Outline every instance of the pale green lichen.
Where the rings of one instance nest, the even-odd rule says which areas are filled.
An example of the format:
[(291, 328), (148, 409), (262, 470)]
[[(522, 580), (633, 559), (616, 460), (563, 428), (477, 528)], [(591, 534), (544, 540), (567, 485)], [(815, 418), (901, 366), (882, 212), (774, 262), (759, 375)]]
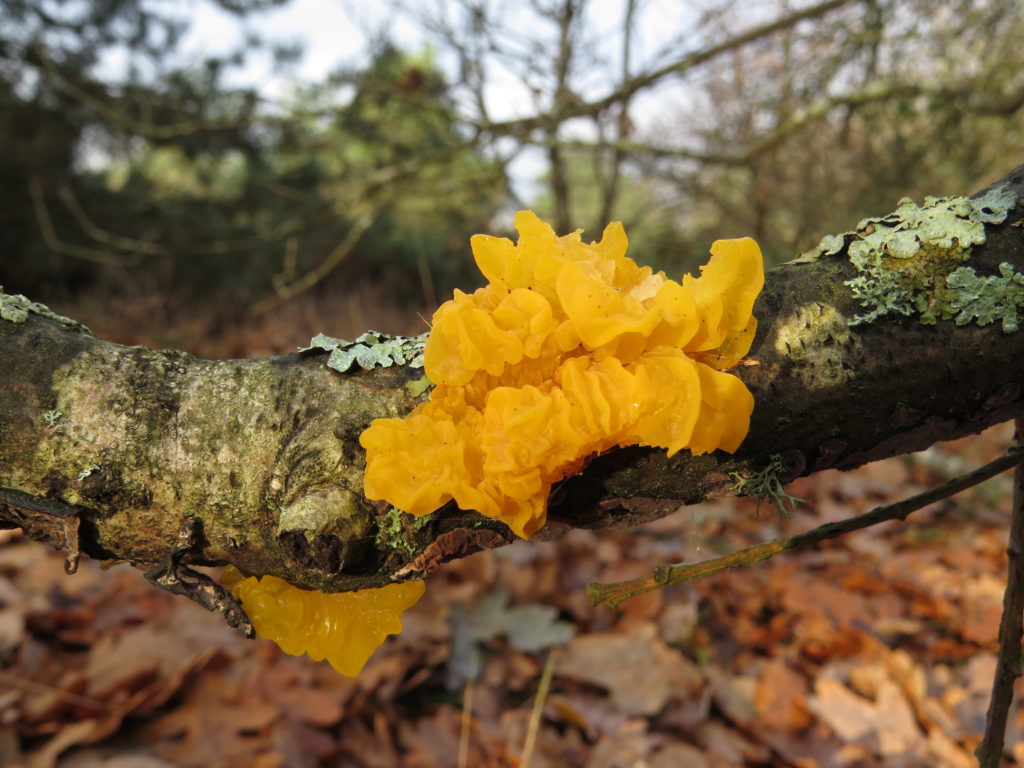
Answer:
[(786, 491), (781, 480), (784, 468), (781, 456), (776, 454), (769, 457), (769, 463), (761, 469), (749, 473), (745, 476), (735, 472), (729, 473), (734, 482), (730, 490), (736, 495), (756, 497), (760, 501), (770, 501), (781, 514), (788, 517), (795, 511), (799, 502), (806, 502), (807, 500), (793, 496)]
[(63, 415), (62, 411), (54, 409), (44, 413), (42, 418), (46, 426), (52, 428), (56, 427)]
[(95, 472), (101, 471), (101, 467), (94, 463), (80, 469), (76, 476), (76, 481), (81, 482), (90, 476)]
[(814, 388), (842, 385), (851, 375), (844, 361), (849, 351), (860, 347), (860, 342), (850, 331), (848, 321), (833, 305), (814, 303), (800, 308), (793, 316), (777, 321), (775, 339), (775, 351), (796, 364), (796, 373), (807, 386)]
[(332, 369), (343, 373), (348, 371), (355, 365), (367, 370), (378, 367), (389, 367), (396, 364), (417, 368), (423, 368), (423, 352), (426, 344), (427, 334), (416, 337), (394, 336), (371, 331), (363, 334), (353, 341), (331, 337), (324, 334), (317, 334), (311, 341), (308, 347), (302, 348), (300, 352), (319, 350), (331, 352), (326, 365)]
[[(411, 557), (416, 555), (416, 550), (412, 543), (408, 540), (405, 527), (407, 516), (403, 511), (391, 506), (386, 513), (378, 521), (378, 528), (375, 540), (376, 545), (381, 549), (399, 549)], [(414, 530), (419, 530), (425, 522), (421, 523), (417, 520), (414, 524)]]
[(17, 324), (26, 322), (30, 314), (36, 315), (53, 320), (67, 327), (75, 329), (85, 333), (91, 333), (86, 326), (71, 319), (57, 314), (41, 303), (32, 301), (22, 295), (12, 295), (4, 293), (0, 285), (0, 319)]
[(961, 326), (974, 321), (982, 325), (1000, 320), (1006, 333), (1018, 328), (1017, 312), (1023, 305), (1020, 289), (1022, 279), (1008, 264), (1000, 267), (1001, 276), (984, 276), (965, 266), (973, 247), (986, 242), (985, 225), (1002, 223), (1016, 203), (1016, 195), (1003, 185), (978, 198), (954, 197), (928, 197), (920, 208), (910, 199), (902, 199), (894, 212), (884, 217), (863, 219), (854, 232), (828, 236), (813, 250), (801, 255), (796, 262), (808, 262), (839, 253), (844, 247), (858, 275), (845, 283), (865, 311), (849, 322), (852, 327), (890, 315), (917, 316), (924, 325), (951, 319)]
[(957, 313), (955, 321), (957, 325), (965, 325), (973, 321), (985, 325), (998, 321), (1002, 322), (1002, 330), (1008, 333), (1018, 331), (1018, 310), (1024, 306), (1024, 275), (1015, 272), (1011, 264), (1005, 262), (999, 265), (1000, 276), (979, 276), (972, 268), (962, 267), (951, 273), (946, 280), (947, 288), (955, 292), (949, 303)]
[(419, 379), (406, 383), (405, 388), (411, 396), (415, 398), (420, 396), (433, 386), (432, 382), (425, 375)]

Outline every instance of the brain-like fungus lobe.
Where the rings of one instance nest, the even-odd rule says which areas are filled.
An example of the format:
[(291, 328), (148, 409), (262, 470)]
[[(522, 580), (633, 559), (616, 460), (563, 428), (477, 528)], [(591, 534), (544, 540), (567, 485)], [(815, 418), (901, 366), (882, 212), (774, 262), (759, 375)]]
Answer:
[(608, 224), (599, 243), (583, 243), (579, 231), (560, 237), (531, 211), (520, 211), (515, 218), (519, 241), (477, 234), (471, 239), (474, 258), (489, 284), (470, 295), (459, 291), (435, 313), (425, 352), (425, 371), (436, 386), (429, 399), (404, 418), (376, 419), (360, 438), (368, 460), (363, 482), (366, 495), (416, 515), (428, 514), (454, 498), (458, 506), (505, 522), (519, 536), (528, 537), (544, 524), (549, 491), (554, 483), (578, 471), (589, 457), (617, 446), (639, 445), (666, 448), (670, 456), (686, 448), (696, 455), (716, 450), (735, 451), (748, 431), (754, 399), (740, 378), (726, 372), (748, 352), (757, 325), (751, 310), (764, 282), (762, 255), (753, 239), (716, 240), (698, 278), (686, 274), (679, 283), (626, 257), (627, 239), (621, 223)]
[(380, 588), (338, 593), (327, 593), (302, 589), (272, 575), (245, 578), (233, 568), (225, 568), (220, 578), (231, 586), (232, 593), (242, 604), (258, 636), (274, 641), (284, 652), (293, 655), (307, 654), (316, 661), (327, 660), (336, 671), (347, 676), (356, 676), (388, 635), (401, 633), (401, 616), (424, 594), (424, 583), (420, 581), (392, 584)]

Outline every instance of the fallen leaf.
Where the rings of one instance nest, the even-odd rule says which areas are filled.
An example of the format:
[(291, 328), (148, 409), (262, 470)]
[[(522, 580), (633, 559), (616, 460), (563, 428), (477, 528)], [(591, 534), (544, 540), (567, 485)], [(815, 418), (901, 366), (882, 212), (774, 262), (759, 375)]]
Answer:
[(704, 746), (706, 755), (720, 757), (722, 762), (713, 762), (713, 765), (746, 765), (750, 763), (765, 763), (772, 757), (770, 751), (762, 745), (753, 742), (736, 729), (730, 728), (720, 722), (712, 720), (704, 724), (697, 736)]
[(647, 631), (635, 631), (627, 634), (597, 633), (575, 637), (559, 658), (555, 674), (598, 685), (609, 691), (613, 705), (623, 713), (634, 715), (653, 715), (662, 709), (671, 696), (687, 697), (696, 695), (702, 685), (702, 676), (694, 664), (655, 636), (653, 626), (648, 625)]
[(25, 618), (23, 612), (15, 608), (0, 609), (0, 664), (7, 660), (23, 641), (25, 634)]
[(767, 726), (790, 730), (800, 730), (809, 726), (813, 720), (807, 705), (808, 686), (804, 676), (779, 659), (771, 659), (763, 665), (760, 676), (757, 680), (754, 698), (759, 722)]
[(87, 742), (97, 729), (98, 721), (90, 719), (72, 723), (64, 727), (44, 745), (29, 756), (26, 764), (28, 768), (52, 768), (60, 754), (65, 750), (76, 744)]
[(509, 606), (510, 594), (505, 590), (498, 589), (490, 592), (469, 609), (458, 605), (451, 611), (452, 651), (449, 663), (451, 687), (456, 688), (480, 674), (480, 645), (498, 637), (505, 636), (513, 648), (525, 652), (536, 652), (567, 643), (574, 635), (574, 626), (558, 619), (558, 610), (554, 607), (535, 604)]
[(168, 756), (183, 768), (202, 768), (231, 759), (244, 758), (251, 761), (269, 747), (264, 737), (271, 724), (281, 716), (278, 709), (263, 702), (246, 696), (219, 674), (208, 673), (199, 677), (190, 688), (184, 701), (178, 708), (146, 725), (143, 730), (147, 737), (154, 740), (167, 739), (181, 741), (168, 750)]
[(700, 749), (689, 744), (681, 743), (674, 743), (657, 750), (649, 761), (650, 768), (712, 768), (712, 764)]
[(727, 717), (737, 725), (748, 726), (759, 713), (755, 701), (757, 680), (749, 675), (731, 673), (716, 665), (710, 665), (703, 670), (710, 685), (713, 700)]
[[(927, 739), (927, 749), (935, 768), (975, 768), (977, 760), (972, 754), (963, 749), (938, 728), (934, 728), (929, 731)], [(1014, 746), (1014, 752), (1018, 765), (1023, 764), (1021, 759), (1024, 755), (1024, 749), (1018, 751), (1016, 747), (1024, 747), (1024, 743), (1019, 743)]]
[(865, 737), (872, 732), (875, 718), (875, 709), (872, 702), (854, 693), (842, 683), (834, 678), (820, 677), (816, 682), (813, 696), (809, 702), (809, 708), (816, 714), (844, 741), (853, 742)]
[(875, 706), (875, 719), (874, 728), (879, 740), (879, 748), (883, 757), (892, 757), (912, 752), (921, 742), (923, 737), (911, 707), (897, 685), (887, 681), (880, 686)]

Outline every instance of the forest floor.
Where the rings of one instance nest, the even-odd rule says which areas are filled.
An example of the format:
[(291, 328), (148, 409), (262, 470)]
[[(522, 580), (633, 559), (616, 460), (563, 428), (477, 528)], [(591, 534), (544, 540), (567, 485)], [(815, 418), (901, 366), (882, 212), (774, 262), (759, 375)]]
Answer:
[[(856, 514), (917, 493), (999, 456), (1013, 437), (1007, 424), (974, 437), (845, 473), (828, 471), (792, 483), (789, 492), (806, 500), (790, 517), (748, 498), (687, 507), (662, 520), (626, 531), (575, 531), (555, 542), (524, 542), (449, 564), (429, 579), (426, 596), (406, 614), (403, 634), (389, 639), (354, 680), (337, 675), (327, 664), (284, 655), (270, 641), (249, 641), (195, 604), (153, 588), (126, 564), (105, 570), (84, 560), (75, 576), (64, 575), (62, 555), (27, 541), (17, 532), (0, 532), (0, 766), (32, 768), (264, 768), (322, 766), (365, 768), (716, 768), (730, 766), (969, 768), (981, 737), (992, 679), (1006, 565), (1005, 546), (1012, 483), (1009, 473), (914, 514), (905, 522), (886, 523), (803, 552), (783, 554), (759, 565), (634, 598), (616, 609), (590, 606), (584, 587), (646, 575), (659, 563), (699, 560)], [(309, 338), (281, 341), (257, 332), (222, 342), (178, 344), (209, 356), (264, 355)], [(1014, 703), (1004, 765), (1024, 765), (1024, 711)], [(117, 341), (167, 344), (144, 335)]]

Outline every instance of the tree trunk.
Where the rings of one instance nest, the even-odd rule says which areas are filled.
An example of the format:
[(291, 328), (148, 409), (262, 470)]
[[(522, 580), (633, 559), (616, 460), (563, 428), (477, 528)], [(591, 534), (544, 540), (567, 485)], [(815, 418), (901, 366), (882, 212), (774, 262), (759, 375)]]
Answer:
[[(414, 520), (362, 496), (364, 456), (357, 437), (373, 418), (404, 414), (420, 400), (407, 385), (421, 378), (422, 370), (399, 365), (337, 373), (326, 366), (327, 353), (317, 350), (266, 359), (207, 361), (176, 351), (155, 351), (105, 342), (38, 306), (0, 293), (0, 527), (22, 527), (30, 537), (67, 549), (72, 566), (79, 552), (94, 558), (128, 560), (165, 586), (188, 592), (173, 577), (178, 566), (234, 563), (245, 573), (278, 575), (299, 586), (337, 592), (422, 576), (442, 562), (514, 540), (504, 524), (448, 505), (427, 518)], [(755, 309), (760, 327), (750, 355), (738, 371), (756, 400), (749, 436), (736, 454), (693, 456), (637, 447), (615, 450), (594, 458), (580, 474), (555, 486), (542, 539), (571, 528), (626, 526), (663, 516), (687, 504), (732, 492), (737, 478), (770, 470), (779, 482), (827, 468), (847, 469), (978, 431), (1020, 413), (1024, 378), (1024, 334), (1013, 330), (1024, 290), (1024, 231), (1021, 220), (1024, 166), (999, 183), (1005, 210), (960, 216), (953, 224), (974, 227), (986, 242), (966, 250), (964, 234), (939, 233), (893, 274), (918, 274), (922, 263), (946, 265), (945, 272), (927, 271), (932, 287), (919, 294), (917, 311), (898, 308), (869, 322), (855, 323), (866, 307), (846, 283), (865, 274), (849, 256), (880, 230), (904, 231), (900, 210), (823, 243), (823, 254), (771, 270)], [(953, 267), (975, 269), (974, 296), (991, 289), (1004, 304), (1002, 324), (967, 310), (963, 291), (951, 293)], [(960, 318), (924, 325), (920, 315), (943, 306)], [(950, 224), (928, 214), (928, 228)], [(888, 268), (892, 267), (890, 243), (882, 243)]]

